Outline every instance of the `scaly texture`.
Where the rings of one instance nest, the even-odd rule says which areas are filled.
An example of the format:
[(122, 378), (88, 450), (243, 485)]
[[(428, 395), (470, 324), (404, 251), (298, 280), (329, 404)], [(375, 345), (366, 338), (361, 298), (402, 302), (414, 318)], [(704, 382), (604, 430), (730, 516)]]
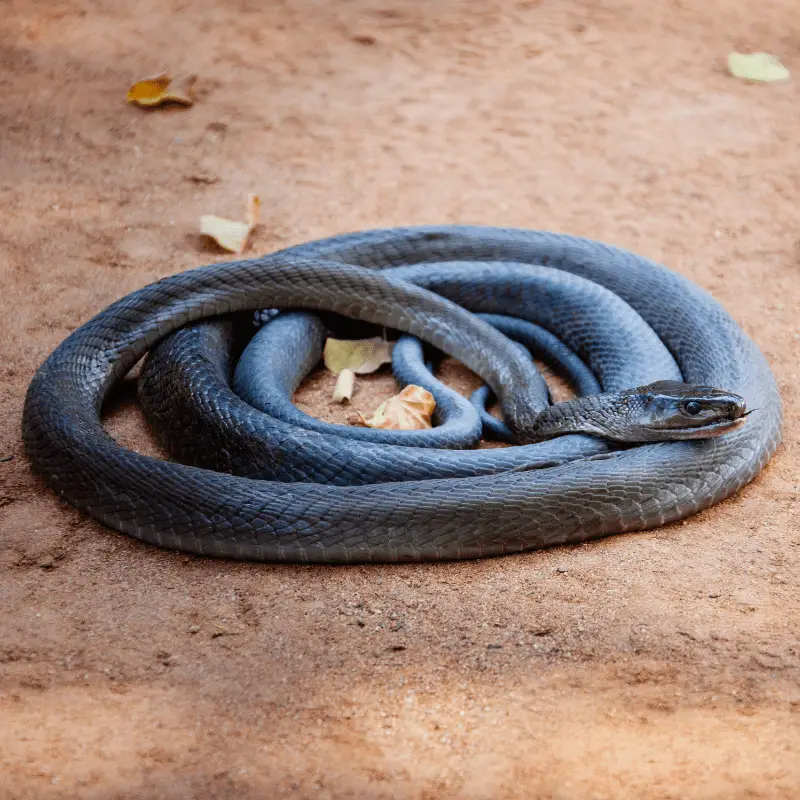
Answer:
[[(43, 364), (29, 387), (23, 418), (23, 435), (32, 464), (64, 498), (116, 529), (154, 544), (201, 554), (262, 560), (345, 562), (468, 558), (580, 541), (612, 533), (643, 529), (684, 517), (729, 496), (754, 477), (769, 459), (780, 441), (781, 407), (773, 376), (758, 349), (709, 294), (669, 270), (630, 253), (579, 238), (542, 232), (450, 226), (353, 233), (296, 247), (265, 258), (210, 266), (165, 279), (118, 301), (71, 335)], [(687, 382), (717, 386), (740, 394), (756, 412), (739, 431), (715, 439), (650, 445), (606, 453), (599, 442), (596, 456), (537, 470), (525, 469), (466, 477), (346, 486), (260, 481), (152, 459), (121, 448), (102, 428), (98, 411), (109, 388), (157, 341), (188, 322), (237, 310), (284, 307), (330, 310), (406, 331), (466, 363), (492, 387), (514, 432), (522, 436), (540, 408), (541, 384), (517, 355), (516, 345), (461, 307), (405, 280), (371, 271), (397, 266), (429, 264), (430, 282), (420, 266), (407, 275), (431, 288), (458, 296), (470, 281), (459, 281), (457, 268), (443, 275), (442, 262), (484, 262), (482, 280), (492, 281), (491, 263), (545, 265), (551, 270), (587, 280), (586, 292), (617, 295), (620, 313), (630, 305), (656, 335), (642, 345), (657, 365), (669, 351)], [(618, 320), (601, 315), (590, 325), (573, 315), (573, 332), (565, 343), (589, 363), (599, 357), (606, 367), (600, 383), (625, 379), (626, 365), (614, 349), (593, 353), (593, 344)], [(472, 309), (507, 314), (519, 282), (506, 280), (506, 291), (491, 293), (491, 304)], [(590, 454), (587, 437), (571, 437), (545, 444)], [(557, 304), (533, 322), (562, 326)], [(463, 454), (419, 449), (432, 459)], [(323, 461), (311, 440), (308, 456)], [(561, 284), (550, 281), (556, 296)]]

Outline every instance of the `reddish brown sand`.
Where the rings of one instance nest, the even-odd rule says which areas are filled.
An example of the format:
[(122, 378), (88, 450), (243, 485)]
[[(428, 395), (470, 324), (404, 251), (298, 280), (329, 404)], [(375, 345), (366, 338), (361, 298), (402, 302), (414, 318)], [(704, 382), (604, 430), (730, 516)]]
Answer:
[[(673, 798), (800, 798), (798, 443), (800, 304), (798, 264), (800, 30), (795, 0), (528, 1), (523, 0), (171, 1), (8, 0), (0, 5), (0, 252), (2, 268), (2, 449), (0, 511), (0, 797), (5, 798)], [(35, 368), (68, 332), (114, 299), (157, 278), (222, 257), (198, 240), (198, 217), (206, 212), (241, 218), (249, 190), (263, 198), (263, 223), (251, 247), (256, 253), (342, 231), (388, 225), (457, 222), (537, 227), (593, 236), (661, 260), (710, 290), (758, 342), (774, 367), (786, 408), (786, 442), (763, 475), (733, 499), (678, 525), (575, 547), (470, 563), (390, 567), (310, 568), (228, 563), (165, 553), (110, 531), (62, 503), (31, 474), (18, 435), (23, 395)], [(129, 81), (164, 68), (199, 73), (195, 107), (147, 112), (124, 103)], [(747, 85), (726, 75), (725, 55), (735, 47), (778, 53), (796, 77), (785, 84)], [(110, 419), (113, 432), (148, 453), (157, 451), (130, 403)], [(369, 412), (392, 387), (384, 378), (362, 384), (354, 406)], [(323, 417), (331, 411), (318, 382), (300, 398)]]

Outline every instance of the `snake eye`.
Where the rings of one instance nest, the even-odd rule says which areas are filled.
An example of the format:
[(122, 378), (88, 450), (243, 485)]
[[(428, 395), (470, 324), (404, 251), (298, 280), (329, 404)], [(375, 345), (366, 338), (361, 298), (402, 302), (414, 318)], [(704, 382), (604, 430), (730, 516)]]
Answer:
[(699, 414), (702, 410), (699, 402), (695, 401), (689, 401), (684, 406), (686, 413), (693, 416)]

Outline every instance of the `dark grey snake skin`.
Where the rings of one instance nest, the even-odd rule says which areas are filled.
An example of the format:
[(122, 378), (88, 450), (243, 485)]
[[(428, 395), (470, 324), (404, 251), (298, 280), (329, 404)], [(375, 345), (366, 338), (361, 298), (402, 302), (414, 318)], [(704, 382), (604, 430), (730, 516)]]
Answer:
[[(780, 442), (781, 406), (773, 376), (757, 347), (706, 292), (666, 268), (619, 249), (575, 237), (532, 231), (451, 226), (370, 231), (333, 237), (259, 259), (214, 265), (167, 278), (121, 299), (76, 331), (43, 364), (29, 387), (23, 417), (23, 436), (33, 467), (68, 501), (118, 530), (157, 545), (205, 555), (274, 561), (359, 562), (470, 558), (583, 541), (612, 533), (645, 529), (679, 519), (728, 497), (760, 472)], [(389, 482), (343, 485), (258, 480), (155, 460), (124, 449), (104, 432), (98, 413), (109, 390), (152, 345), (188, 322), (233, 311), (271, 307), (325, 309), (412, 333), (465, 363), (491, 386), (513, 431), (524, 441), (526, 428), (541, 407), (543, 384), (512, 343), (470, 312), (407, 281), (414, 280), (479, 311), (506, 314), (523, 304), (542, 308), (536, 322), (569, 338), (568, 344), (591, 365), (604, 389), (638, 385), (676, 370), (687, 382), (722, 387), (743, 396), (754, 413), (739, 430), (714, 439), (663, 443), (610, 452), (600, 441), (580, 435), (491, 453), (510, 453), (480, 467), (483, 451), (455, 452), (353, 442), (374, 453)], [(564, 312), (558, 295), (567, 284), (617, 306), (614, 314)], [(316, 448), (325, 435), (310, 431), (298, 448), (311, 465), (322, 464), (330, 453)], [(631, 327), (627, 361), (609, 333), (620, 320)], [(390, 472), (404, 449), (414, 453), (401, 483)], [(519, 294), (526, 268), (532, 279), (546, 281), (528, 298)], [(410, 463), (423, 459), (438, 477), (417, 480)], [(408, 267), (383, 277), (379, 269)], [(491, 291), (480, 286), (499, 280)]]

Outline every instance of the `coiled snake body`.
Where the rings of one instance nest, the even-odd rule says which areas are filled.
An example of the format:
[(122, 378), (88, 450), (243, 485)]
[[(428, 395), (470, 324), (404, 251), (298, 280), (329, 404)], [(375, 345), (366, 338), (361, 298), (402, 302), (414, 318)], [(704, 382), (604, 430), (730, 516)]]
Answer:
[[(112, 527), (152, 544), (198, 554), (268, 561), (364, 562), (470, 558), (583, 541), (608, 534), (645, 529), (685, 517), (731, 495), (760, 472), (780, 442), (781, 406), (773, 376), (757, 347), (708, 293), (666, 268), (622, 250), (580, 238), (543, 232), (460, 226), (375, 230), (333, 237), (257, 259), (208, 266), (159, 281), (116, 302), (73, 333), (42, 365), (29, 387), (23, 417), (23, 435), (31, 464), (62, 497)], [(181, 336), (198, 339), (218, 360), (203, 358), (202, 370), (219, 378), (204, 386), (201, 400), (222, 422), (192, 417), (192, 426), (165, 434), (185, 461), (228, 470), (223, 472), (153, 459), (122, 448), (102, 428), (99, 411), (110, 388), (157, 342), (191, 322), (231, 312), (265, 308), (328, 310), (413, 334), (466, 364), (496, 393), (512, 432), (522, 441), (531, 441), (546, 402), (546, 386), (517, 346), (471, 311), (524, 317), (557, 335), (591, 368), (605, 393), (664, 380), (718, 387), (741, 396), (755, 413), (738, 429), (711, 439), (658, 442), (616, 451), (600, 438), (577, 434), (501, 450), (444, 450), (347, 439), (264, 415), (234, 396), (227, 386), (229, 365), (218, 327), (186, 329)], [(159, 420), (159, 405), (174, 405), (170, 382), (162, 385), (151, 379), (150, 412)], [(201, 429), (212, 438), (201, 443), (192, 437)], [(179, 336), (158, 349), (181, 348)]]

